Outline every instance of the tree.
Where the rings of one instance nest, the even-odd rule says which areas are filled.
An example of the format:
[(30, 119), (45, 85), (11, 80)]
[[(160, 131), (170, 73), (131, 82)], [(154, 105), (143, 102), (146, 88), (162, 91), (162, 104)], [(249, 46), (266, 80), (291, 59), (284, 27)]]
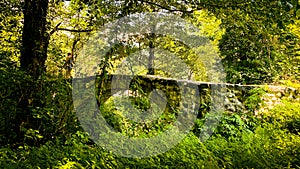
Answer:
[(17, 66), (17, 61), (19, 60), (20, 52), (19, 50), (21, 45), (21, 38), (22, 24), (20, 21), (22, 18), (22, 9), (21, 4), (19, 0), (8, 0), (4, 1), (1, 1), (0, 4), (0, 39), (1, 43), (0, 54), (0, 67), (3, 68), (16, 68)]
[(241, 8), (231, 8), (215, 11), (218, 17), (222, 19), (222, 27), (226, 29), (226, 32), (223, 36), (219, 44), (219, 46), (223, 61), (227, 74), (227, 81), (233, 83), (257, 84), (266, 83), (273, 83), (290, 76), (295, 73), (295, 69), (292, 69), (290, 62), (294, 56), (290, 51), (295, 49), (295, 45), (298, 41), (288, 28), (288, 25), (293, 24), (297, 16), (297, 11), (299, 11), (299, 5), (297, 1), (260, 1), (259, 4), (253, 1), (243, 9)]
[(49, 35), (46, 28), (47, 24), (48, 0), (24, 0), (24, 23), (22, 37), (22, 46), (20, 62), (23, 69), (35, 78), (38, 78), (45, 70), (45, 62), (47, 58), (47, 52), (49, 41)]

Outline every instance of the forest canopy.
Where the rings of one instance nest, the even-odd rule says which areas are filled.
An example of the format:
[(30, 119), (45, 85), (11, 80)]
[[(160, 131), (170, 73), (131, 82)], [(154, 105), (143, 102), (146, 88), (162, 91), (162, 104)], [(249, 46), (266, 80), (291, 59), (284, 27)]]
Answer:
[[(248, 84), (277, 83), (281, 80), (291, 79), (298, 80), (299, 62), (299, 33), (298, 29), (299, 23), (299, 1), (262, 1), (258, 2), (252, 1), (246, 2), (237, 0), (233, 1), (170, 1), (166, 2), (154, 1), (76, 1), (45, 0), (37, 1), (30, 1), (6, 0), (1, 3), (1, 66), (6, 67), (14, 67), (23, 69), (31, 75), (38, 76), (44, 73), (55, 75), (61, 71), (65, 55), (70, 52), (76, 55), (92, 34), (104, 25), (119, 18), (132, 14), (146, 12), (160, 12), (177, 15), (196, 25), (204, 34), (212, 40), (225, 68), (228, 82)], [(139, 40), (132, 37), (125, 45), (130, 48), (127, 44)], [(172, 43), (171, 41), (165, 40), (165, 43)], [(146, 41), (140, 45), (148, 45)]]

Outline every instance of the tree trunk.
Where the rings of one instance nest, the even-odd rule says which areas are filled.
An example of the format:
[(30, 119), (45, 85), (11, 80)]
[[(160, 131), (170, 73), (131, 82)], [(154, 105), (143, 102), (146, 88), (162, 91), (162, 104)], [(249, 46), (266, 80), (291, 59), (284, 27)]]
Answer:
[(25, 71), (32, 78), (28, 79), (24, 79), (27, 84), (21, 86), (22, 94), (18, 106), (18, 110), (15, 117), (15, 121), (13, 125), (13, 130), (16, 132), (17, 136), (15, 141), (18, 143), (22, 143), (25, 137), (23, 128), (35, 128), (33, 120), (33, 116), (29, 108), (31, 106), (41, 106), (40, 103), (41, 103), (36, 94), (38, 93), (41, 80), (37, 80), (42, 74), (45, 70), (45, 62), (47, 58), (47, 50), (49, 42), (49, 36), (46, 30), (47, 23), (46, 19), (48, 7), (48, 0), (25, 0), (24, 5), (24, 24), (22, 36), (22, 45), (20, 62), (21, 64), (21, 69)]
[(24, 5), (24, 24), (22, 38), (22, 46), (20, 62), (21, 62), (21, 68), (25, 70), (28, 74), (33, 76), (34, 78), (38, 78), (45, 70), (45, 62), (47, 58), (47, 50), (49, 42), (49, 36), (46, 31), (46, 26), (47, 22), (46, 19), (48, 7), (48, 0), (25, 0)]
[(151, 28), (151, 31), (149, 39), (150, 39), (149, 46), (150, 49), (149, 50), (148, 68), (148, 70), (147, 74), (149, 75), (153, 75), (155, 74), (154, 63), (155, 56), (154, 52), (155, 44), (154, 46), (155, 36), (155, 25), (154, 24)]

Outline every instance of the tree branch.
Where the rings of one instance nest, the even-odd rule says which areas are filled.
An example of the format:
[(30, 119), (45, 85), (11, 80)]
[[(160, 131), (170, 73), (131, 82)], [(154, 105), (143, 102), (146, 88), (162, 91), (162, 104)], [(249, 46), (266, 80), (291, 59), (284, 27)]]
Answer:
[(61, 23), (58, 23), (54, 29), (49, 33), (49, 37), (58, 30), (58, 28), (61, 24), (63, 22), (59, 22)]
[(172, 9), (168, 7), (152, 2), (150, 2), (146, 0), (137, 0), (141, 2), (141, 3), (145, 3), (156, 6), (162, 9), (168, 10), (170, 12), (178, 12), (189, 13), (193, 13), (195, 11), (205, 9), (206, 7), (210, 7), (222, 9), (227, 8), (241, 8), (245, 6), (250, 4), (252, 2), (245, 2), (237, 4), (232, 5), (230, 4), (219, 5), (217, 4), (212, 4), (202, 3), (200, 2), (194, 5), (198, 6), (196, 8), (192, 10), (188, 10)]
[(194, 10), (189, 11), (177, 9), (172, 9), (156, 3), (143, 0), (139, 0), (141, 3), (145, 3), (156, 6), (162, 9), (168, 10), (170, 12), (179, 12), (188, 13), (192, 13), (193, 11)]
[(80, 40), (79, 38), (76, 38), (73, 43), (71, 51), (73, 59), (74, 64), (77, 58), (77, 53), (74, 58), (74, 56), (76, 45)]
[(91, 32), (94, 30), (88, 30), (90, 29), (86, 30), (77, 30), (73, 29), (61, 28), (56, 29), (59, 30), (72, 32), (79, 32), (77, 33), (82, 32)]

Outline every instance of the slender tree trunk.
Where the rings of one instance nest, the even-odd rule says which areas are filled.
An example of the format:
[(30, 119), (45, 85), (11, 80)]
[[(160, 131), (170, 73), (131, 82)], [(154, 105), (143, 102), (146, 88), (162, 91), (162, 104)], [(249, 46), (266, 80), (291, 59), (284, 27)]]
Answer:
[(155, 56), (154, 52), (155, 44), (154, 46), (155, 30), (155, 26), (154, 24), (151, 28), (151, 33), (149, 39), (150, 37), (149, 48), (150, 48), (149, 51), (148, 67), (148, 71), (147, 74), (150, 75), (154, 75), (155, 73), (154, 66), (154, 62)]

